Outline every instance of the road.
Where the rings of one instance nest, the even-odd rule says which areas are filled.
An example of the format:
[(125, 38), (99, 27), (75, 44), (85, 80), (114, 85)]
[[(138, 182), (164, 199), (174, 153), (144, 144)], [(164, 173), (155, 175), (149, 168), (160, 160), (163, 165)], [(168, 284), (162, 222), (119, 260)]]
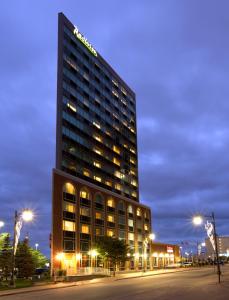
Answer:
[(212, 268), (204, 268), (196, 270), (153, 276), (128, 279), (107, 282), (87, 285), (70, 287), (59, 289), (49, 290), (3, 297), (1, 299), (14, 300), (40, 300), (44, 299), (53, 300), (90, 300), (98, 299), (101, 300), (151, 300), (155, 299), (160, 300), (219, 300), (225, 300), (229, 299), (229, 267), (224, 267), (223, 271), (222, 282), (219, 286), (217, 282), (217, 277)]

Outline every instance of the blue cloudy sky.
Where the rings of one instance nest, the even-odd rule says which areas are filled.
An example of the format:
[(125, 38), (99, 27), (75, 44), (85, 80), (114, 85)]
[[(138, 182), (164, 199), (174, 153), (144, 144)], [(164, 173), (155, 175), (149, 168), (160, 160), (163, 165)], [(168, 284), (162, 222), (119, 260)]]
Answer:
[(133, 89), (137, 96), (137, 108), (140, 190), (141, 202), (151, 206), (153, 226), (159, 240), (169, 242), (193, 241), (202, 240), (205, 236), (204, 229), (194, 229), (190, 221), (196, 211), (206, 214), (214, 210), (217, 218), (218, 234), (228, 235), (229, 207), (229, 128), (228, 124), (229, 108), (229, 41), (228, 36), (229, 20), (228, 16), (229, 4), (227, 0), (150, 0), (82, 1), (58, 0), (22, 1), (0, 0), (0, 136), (1, 140), (0, 155), (0, 218), (6, 222), (5, 230), (11, 230), (14, 210), (24, 207), (32, 207), (36, 212), (35, 222), (24, 227), (23, 235), (28, 231), (33, 245), (36, 241), (46, 254), (49, 250), (48, 236), (50, 232), (51, 218), (51, 171), (54, 166), (55, 154), (55, 132), (57, 53), (57, 14), (62, 11), (81, 30), (100, 53)]

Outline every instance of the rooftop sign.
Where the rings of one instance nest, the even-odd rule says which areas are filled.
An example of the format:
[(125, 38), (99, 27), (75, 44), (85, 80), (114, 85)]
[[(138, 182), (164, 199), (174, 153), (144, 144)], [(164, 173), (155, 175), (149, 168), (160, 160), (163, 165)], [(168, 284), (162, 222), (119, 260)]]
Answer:
[(97, 53), (95, 49), (93, 47), (84, 36), (80, 33), (78, 27), (77, 29), (76, 25), (73, 32), (76, 37), (82, 42), (93, 55), (97, 57)]

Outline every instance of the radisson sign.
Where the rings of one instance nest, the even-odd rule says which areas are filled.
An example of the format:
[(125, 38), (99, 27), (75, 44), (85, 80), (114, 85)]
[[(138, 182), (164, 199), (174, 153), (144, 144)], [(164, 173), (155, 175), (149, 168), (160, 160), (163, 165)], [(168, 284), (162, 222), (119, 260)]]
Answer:
[(93, 47), (84, 36), (80, 33), (78, 27), (77, 29), (76, 25), (73, 32), (76, 37), (82, 42), (93, 55), (97, 57), (97, 53), (95, 49)]

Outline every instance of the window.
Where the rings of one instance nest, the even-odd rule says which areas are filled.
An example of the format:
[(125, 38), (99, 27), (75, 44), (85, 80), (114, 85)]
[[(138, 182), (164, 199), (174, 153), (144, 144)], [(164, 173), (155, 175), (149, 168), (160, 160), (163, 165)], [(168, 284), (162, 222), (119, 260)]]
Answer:
[(119, 234), (119, 239), (125, 239), (125, 231), (121, 231), (120, 229)]
[(120, 149), (116, 146), (114, 144), (113, 149), (113, 151), (119, 154), (120, 154)]
[(114, 163), (119, 166), (120, 166), (120, 162), (115, 156), (113, 159), (113, 163)]
[(100, 168), (101, 168), (101, 163), (97, 161), (94, 161), (93, 164), (95, 167)]
[(94, 148), (94, 152), (100, 155), (102, 155), (102, 151), (100, 149), (96, 148)]
[(133, 227), (134, 225), (134, 221), (132, 219), (128, 219), (128, 225), (129, 227)]
[(108, 199), (107, 202), (107, 206), (110, 207), (114, 207), (114, 203), (113, 199)]
[(89, 217), (90, 215), (90, 209), (85, 207), (80, 207), (80, 215)]
[(131, 163), (134, 164), (137, 162), (135, 161), (134, 158), (131, 157), (130, 160)]
[(100, 142), (102, 142), (102, 141), (101, 137), (97, 135), (93, 135), (94, 139), (95, 139)]
[(107, 236), (112, 237), (114, 236), (114, 231), (109, 229), (108, 231), (107, 229)]
[(118, 223), (122, 225), (125, 225), (126, 224), (126, 220), (124, 215), (119, 215), (118, 218)]
[(68, 109), (69, 108), (74, 112), (78, 111), (77, 110), (76, 107), (73, 103), (69, 102), (67, 104)]
[(149, 228), (147, 224), (144, 224), (144, 227), (145, 231), (148, 231)]
[(103, 197), (99, 194), (96, 194), (95, 197), (95, 202), (100, 204), (103, 205), (104, 205), (104, 201)]
[(65, 251), (71, 251), (75, 250), (75, 241), (73, 240), (64, 240), (64, 248), (63, 246), (64, 250)]
[(114, 222), (114, 216), (112, 215), (107, 215), (107, 221), (110, 222)]
[(90, 177), (90, 172), (86, 169), (83, 170), (83, 175), (89, 177)]
[(90, 195), (88, 191), (84, 188), (80, 190), (80, 196), (81, 198), (90, 199)]
[(75, 205), (69, 203), (65, 201), (64, 200), (63, 206), (63, 210), (68, 212), (75, 213)]
[(136, 176), (136, 174), (134, 170), (130, 170), (130, 174)]
[(136, 198), (137, 196), (137, 194), (134, 190), (131, 194), (132, 196)]
[(65, 183), (64, 187), (63, 188), (63, 192), (64, 192), (75, 195), (75, 190), (74, 186), (70, 183)]
[(96, 212), (95, 217), (97, 219), (102, 219), (102, 213), (100, 212)]
[(131, 184), (134, 186), (137, 186), (137, 184), (136, 180), (131, 180)]
[(125, 206), (123, 201), (119, 201), (118, 204), (118, 210), (125, 211)]
[(117, 183), (116, 185), (115, 183), (115, 189), (120, 190), (121, 190), (121, 185)]
[(134, 233), (128, 233), (128, 240), (133, 241), (134, 241)]
[(96, 122), (93, 122), (93, 125), (99, 129), (102, 128), (99, 126), (101, 125)]
[(103, 235), (103, 228), (97, 227), (95, 230), (95, 232), (96, 236), (100, 236)]
[(111, 187), (112, 185), (111, 181), (106, 180), (105, 183), (107, 185)]
[(81, 233), (88, 234), (90, 233), (90, 227), (87, 225), (83, 225), (82, 223), (81, 228)]
[(141, 209), (139, 208), (138, 207), (136, 212), (137, 216), (141, 216)]
[(75, 232), (75, 222), (74, 222), (63, 220), (63, 229), (64, 231), (68, 231)]
[(95, 180), (99, 182), (103, 181), (102, 180), (101, 177), (95, 175), (94, 177), (94, 181)]
[(115, 171), (114, 175), (119, 178), (121, 178), (121, 173), (119, 171)]
[(133, 213), (133, 208), (130, 204), (128, 207), (128, 213), (134, 214)]
[(140, 234), (138, 234), (138, 241), (142, 241), (142, 235)]

